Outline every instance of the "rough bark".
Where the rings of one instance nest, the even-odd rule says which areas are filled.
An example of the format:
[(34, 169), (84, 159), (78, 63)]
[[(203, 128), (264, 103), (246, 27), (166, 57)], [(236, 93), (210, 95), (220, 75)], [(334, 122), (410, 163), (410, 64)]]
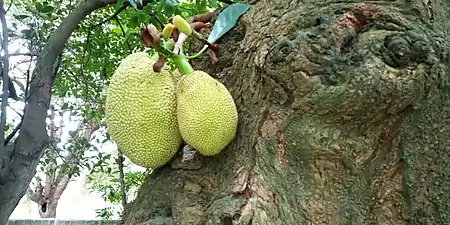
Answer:
[(36, 167), (42, 154), (44, 148), (48, 143), (48, 136), (46, 128), (46, 123), (47, 111), (50, 105), (51, 89), (53, 82), (53, 71), (55, 64), (57, 58), (71, 34), (81, 21), (90, 13), (95, 10), (116, 2), (115, 0), (88, 0), (83, 3), (69, 15), (64, 19), (58, 28), (50, 37), (42, 52), (40, 52), (32, 77), (30, 85), (30, 94), (27, 100), (27, 106), (21, 126), (19, 134), (12, 145), (8, 146), (7, 150), (0, 152), (0, 225), (4, 225), (8, 220), (9, 216), (17, 205), (19, 201), (26, 193), (28, 186), (36, 171)]
[(129, 204), (123, 216), (124, 224), (257, 224), (292, 225), (305, 224), (450, 224), (450, 188), (449, 141), (450, 124), (449, 51), (450, 25), (449, 21), (450, 3), (446, 0), (361, 1), (301, 0), (251, 1), (252, 7), (231, 32), (220, 40), (219, 61), (215, 65), (206, 57), (193, 63), (195, 68), (208, 72), (227, 86), (237, 103), (239, 115), (239, 127), (236, 139), (222, 153), (214, 157), (197, 156), (194, 160), (182, 162), (178, 156), (172, 163), (154, 171), (142, 187), (135, 201)]

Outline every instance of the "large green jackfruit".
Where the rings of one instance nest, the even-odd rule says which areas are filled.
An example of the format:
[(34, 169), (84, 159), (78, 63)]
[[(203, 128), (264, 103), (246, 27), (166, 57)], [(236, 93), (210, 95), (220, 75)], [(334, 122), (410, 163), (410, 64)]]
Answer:
[(174, 155), (177, 151), (182, 141), (177, 122), (176, 113), (176, 86), (177, 80), (180, 75), (178, 72), (171, 72), (164, 67), (161, 72), (157, 73), (153, 71), (153, 64), (156, 62), (150, 58), (146, 52), (138, 52), (130, 55), (123, 59), (110, 80), (105, 108), (107, 128), (112, 140), (115, 141), (118, 147), (126, 157), (135, 164), (147, 168), (157, 168), (167, 163)]
[(179, 80), (177, 88), (177, 118), (181, 135), (185, 142), (203, 155), (209, 156), (216, 155), (228, 145), (234, 138), (237, 130), (238, 120), (238, 115), (235, 103), (231, 95), (223, 84), (213, 78), (208, 74), (202, 71), (195, 71), (189, 74), (183, 75)]

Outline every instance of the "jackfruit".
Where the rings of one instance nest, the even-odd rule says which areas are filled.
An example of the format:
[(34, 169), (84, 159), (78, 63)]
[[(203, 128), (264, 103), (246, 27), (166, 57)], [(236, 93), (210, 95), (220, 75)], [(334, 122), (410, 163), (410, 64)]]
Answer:
[(173, 24), (169, 23), (170, 24), (166, 24), (164, 28), (163, 27), (162, 35), (164, 38), (168, 38), (171, 37), (172, 33), (172, 32), (175, 27)]
[(188, 22), (182, 17), (180, 15), (176, 15), (175, 17), (174, 15), (173, 22), (172, 20), (174, 26), (181, 32), (185, 34), (186, 36), (190, 36), (192, 33), (192, 28)]
[(208, 156), (216, 155), (226, 147), (234, 138), (237, 130), (238, 120), (238, 115), (235, 103), (231, 95), (225, 86), (205, 72), (201, 71), (195, 71), (189, 74), (183, 75), (180, 79), (177, 86), (177, 119), (181, 135), (184, 141), (203, 155)]
[(115, 141), (118, 147), (127, 158), (135, 164), (147, 168), (156, 168), (164, 165), (174, 156), (182, 142), (182, 138), (178, 129), (176, 114), (176, 86), (177, 80), (181, 75), (177, 72), (170, 72), (167, 68), (163, 68), (161, 72), (157, 73), (153, 71), (153, 65), (156, 61), (150, 58), (146, 52), (137, 52), (130, 55), (123, 59), (111, 78), (108, 90), (105, 109), (107, 129), (113, 141)]

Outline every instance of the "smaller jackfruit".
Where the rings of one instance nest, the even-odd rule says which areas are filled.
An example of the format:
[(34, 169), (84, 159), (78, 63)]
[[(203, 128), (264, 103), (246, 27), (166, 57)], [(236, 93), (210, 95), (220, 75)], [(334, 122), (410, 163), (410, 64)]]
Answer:
[(172, 32), (175, 27), (173, 24), (169, 23), (170, 24), (166, 24), (164, 28), (163, 27), (162, 35), (164, 38), (168, 38), (171, 37), (172, 33)]
[(148, 168), (157, 168), (167, 163), (175, 154), (181, 144), (182, 140), (176, 119), (176, 85), (178, 77), (181, 76), (178, 72), (172, 73), (167, 68), (163, 68), (161, 72), (157, 73), (153, 71), (153, 65), (156, 61), (149, 57), (147, 53), (143, 52), (131, 54), (123, 59), (111, 78), (107, 96), (105, 109), (107, 129), (112, 139), (117, 145), (124, 155), (137, 165)]
[(188, 22), (182, 17), (180, 15), (176, 15), (175, 17), (174, 15), (173, 22), (174, 26), (181, 32), (185, 34), (186, 36), (190, 36), (192, 33), (192, 28)]
[(177, 119), (181, 135), (184, 141), (203, 155), (208, 156), (216, 155), (228, 145), (234, 138), (237, 130), (238, 120), (238, 113), (233, 98), (224, 85), (203, 71), (196, 71), (182, 76), (177, 85)]

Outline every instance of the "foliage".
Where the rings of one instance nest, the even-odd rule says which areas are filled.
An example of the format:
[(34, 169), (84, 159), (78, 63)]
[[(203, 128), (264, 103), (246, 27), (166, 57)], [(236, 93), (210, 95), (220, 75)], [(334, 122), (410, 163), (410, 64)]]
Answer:
[[(109, 207), (102, 208), (97, 210), (97, 216), (103, 219), (111, 219), (114, 217), (119, 217), (123, 207), (121, 203), (122, 199), (121, 192), (121, 181), (119, 178), (119, 171), (116, 164), (113, 160), (109, 160), (108, 166), (99, 166), (97, 171), (90, 174), (86, 179), (86, 184), (89, 191), (100, 193), (103, 199), (107, 202), (111, 203)], [(136, 196), (137, 191), (144, 181), (148, 172), (132, 171), (128, 168), (128, 171), (124, 171), (124, 184), (127, 200), (133, 200)]]

